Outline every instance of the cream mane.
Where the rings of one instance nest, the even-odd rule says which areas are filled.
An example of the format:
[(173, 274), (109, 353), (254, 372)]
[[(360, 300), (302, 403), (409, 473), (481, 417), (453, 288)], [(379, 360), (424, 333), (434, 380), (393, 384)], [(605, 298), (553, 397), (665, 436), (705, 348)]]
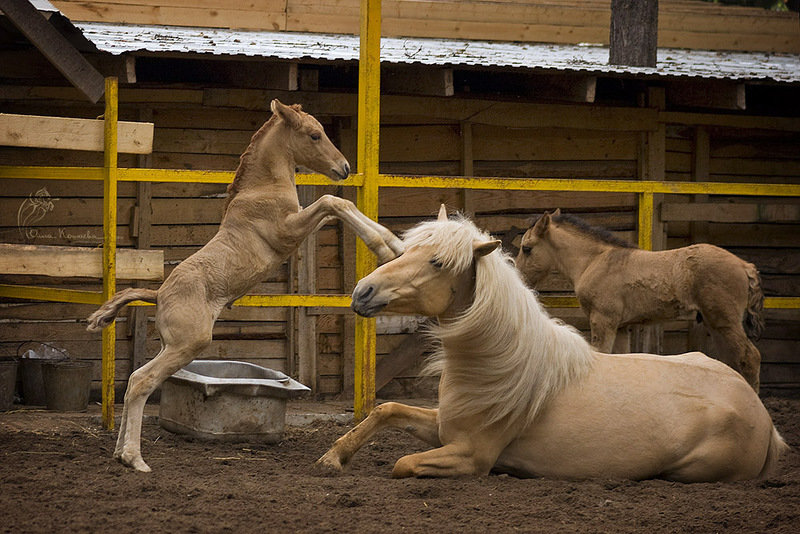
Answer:
[[(440, 406), (440, 417), (444, 419), (482, 414), (485, 426), (504, 420), (509, 424), (530, 424), (550, 398), (573, 380), (582, 376), (590, 369), (593, 359), (591, 347), (575, 329), (548, 315), (537, 299), (535, 293), (528, 288), (506, 254), (496, 251), (477, 260), (475, 267), (475, 293), (473, 303), (459, 317), (431, 327), (430, 332), (440, 345), (427, 366), (426, 373), (443, 373), (448, 383), (448, 401)], [(473, 265), (473, 241), (492, 239), (464, 217), (456, 220), (426, 222), (410, 230), (403, 239), (408, 247), (419, 244), (434, 245), (438, 250), (437, 257), (446, 269), (464, 272)]]

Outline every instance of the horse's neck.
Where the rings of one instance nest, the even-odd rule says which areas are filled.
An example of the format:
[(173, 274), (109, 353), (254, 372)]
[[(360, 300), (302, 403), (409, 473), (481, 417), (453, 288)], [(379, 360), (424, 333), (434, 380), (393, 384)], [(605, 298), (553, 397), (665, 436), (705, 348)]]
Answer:
[(577, 282), (592, 262), (602, 253), (609, 249), (610, 245), (598, 241), (589, 236), (562, 227), (555, 230), (554, 234), (547, 239), (554, 253), (553, 255), (559, 270), (571, 280), (573, 284)]
[[(235, 211), (243, 202), (233, 202), (235, 197), (254, 199), (261, 199), (278, 202), (285, 204), (284, 209), (296, 212), (299, 208), (299, 202), (295, 182), (294, 162), (287, 157), (285, 151), (277, 151), (262, 147), (256, 147), (253, 151), (244, 156), (236, 175), (233, 194), (229, 199), (226, 212), (226, 217), (231, 210)], [(256, 214), (249, 214), (250, 218)]]

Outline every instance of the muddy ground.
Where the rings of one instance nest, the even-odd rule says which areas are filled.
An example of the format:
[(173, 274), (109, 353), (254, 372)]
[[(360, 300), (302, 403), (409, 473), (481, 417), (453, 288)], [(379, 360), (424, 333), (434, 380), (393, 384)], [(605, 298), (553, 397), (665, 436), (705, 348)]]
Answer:
[(144, 429), (143, 455), (154, 470), (151, 474), (136, 473), (111, 460), (114, 438), (89, 417), (58, 418), (47, 412), (0, 413), (0, 531), (7, 532), (372, 532), (647, 532), (800, 532), (800, 400), (769, 398), (765, 401), (778, 427), (794, 449), (781, 461), (779, 473), (764, 481), (686, 485), (662, 481), (597, 480), (580, 482), (537, 479), (521, 480), (504, 475), (450, 480), (392, 480), (389, 475), (394, 461), (402, 455), (425, 448), (401, 432), (387, 431), (360, 452), (347, 474), (331, 478), (316, 476), (311, 465), (349, 425), (319, 421), (309, 426), (289, 428), (282, 443), (274, 445), (240, 444), (213, 444), (172, 435), (149, 420)]

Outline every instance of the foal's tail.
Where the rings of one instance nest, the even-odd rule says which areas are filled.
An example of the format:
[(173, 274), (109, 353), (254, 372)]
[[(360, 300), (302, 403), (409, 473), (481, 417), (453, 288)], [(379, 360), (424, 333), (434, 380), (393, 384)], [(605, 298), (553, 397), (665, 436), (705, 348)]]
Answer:
[(780, 457), (789, 450), (789, 446), (780, 435), (773, 425), (769, 442), (766, 459), (758, 478), (762, 479), (771, 475), (775, 468)]
[(759, 339), (764, 328), (763, 310), (764, 296), (761, 287), (761, 282), (759, 273), (755, 266), (750, 263), (745, 263), (745, 269), (748, 280), (748, 298), (747, 307), (745, 311), (744, 326), (747, 336), (751, 339), (755, 340)]
[(129, 288), (117, 293), (87, 318), (88, 323), (87, 330), (92, 332), (101, 330), (105, 327), (112, 323), (122, 307), (135, 300), (140, 300), (155, 304), (157, 300), (157, 290), (142, 288)]

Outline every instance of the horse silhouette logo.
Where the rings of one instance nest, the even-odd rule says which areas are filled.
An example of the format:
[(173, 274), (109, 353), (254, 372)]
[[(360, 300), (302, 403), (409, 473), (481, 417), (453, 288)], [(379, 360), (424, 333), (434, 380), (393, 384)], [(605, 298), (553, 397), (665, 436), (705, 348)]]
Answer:
[(22, 237), (27, 240), (35, 237), (36, 233), (31, 231), (31, 227), (41, 220), (50, 212), (54, 210), (54, 202), (59, 199), (53, 199), (45, 186), (34, 193), (30, 194), (28, 198), (23, 201), (18, 210), (17, 221), (18, 228)]

